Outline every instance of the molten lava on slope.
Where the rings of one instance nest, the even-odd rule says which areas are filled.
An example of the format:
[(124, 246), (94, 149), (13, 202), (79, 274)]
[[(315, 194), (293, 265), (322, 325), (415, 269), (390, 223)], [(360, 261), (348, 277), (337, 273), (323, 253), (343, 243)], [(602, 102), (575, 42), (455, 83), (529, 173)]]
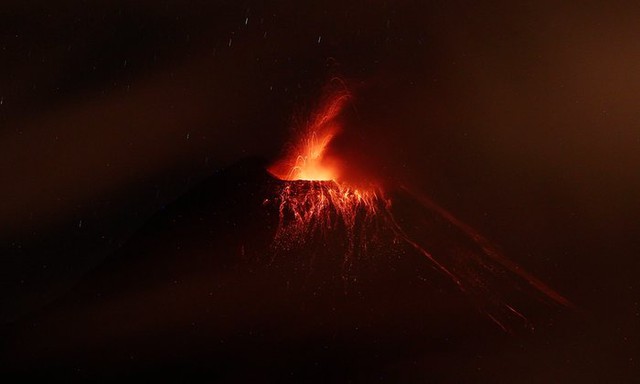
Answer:
[[(334, 155), (328, 156), (327, 151), (332, 139), (341, 132), (340, 115), (351, 96), (345, 91), (333, 94), (311, 117), (307, 125), (298, 129), (303, 135), (286, 152), (284, 157), (267, 169), (273, 176), (283, 181), (278, 196), (279, 223), (274, 242), (277, 253), (303, 247), (325, 246), (336, 241), (342, 245), (343, 259), (343, 276), (347, 281), (353, 276), (352, 269), (357, 263), (369, 261), (369, 250), (375, 247), (377, 256), (381, 252), (398, 254), (417, 253), (423, 256), (431, 266), (446, 276), (463, 292), (470, 296), (481, 311), (505, 331), (511, 330), (511, 319), (516, 319), (528, 327), (534, 327), (512, 302), (515, 292), (525, 292), (541, 299), (565, 306), (571, 305), (566, 299), (499, 253), (487, 240), (426, 197), (401, 185), (386, 192), (373, 180), (359, 180), (356, 186), (342, 180), (342, 173)], [(404, 210), (395, 208), (391, 195), (397, 196)], [(420, 230), (431, 229), (431, 233)]]

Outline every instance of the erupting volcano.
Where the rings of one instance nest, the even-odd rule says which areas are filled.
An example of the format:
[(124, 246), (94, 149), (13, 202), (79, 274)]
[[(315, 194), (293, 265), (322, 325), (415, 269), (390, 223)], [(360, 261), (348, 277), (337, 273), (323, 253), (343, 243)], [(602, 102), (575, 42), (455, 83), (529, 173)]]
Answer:
[[(328, 152), (332, 139), (342, 131), (341, 114), (351, 97), (349, 93), (342, 91), (333, 94), (311, 115), (306, 124), (297, 130), (302, 134), (285, 152), (284, 157), (267, 168), (270, 174), (282, 181), (276, 201), (279, 213), (279, 222), (274, 241), (276, 254), (305, 249), (313, 253), (342, 252), (342, 278), (356, 281), (358, 274), (351, 269), (359, 263), (372, 262), (372, 258), (385, 254), (401, 255), (394, 262), (403, 263), (402, 257), (417, 253), (432, 267), (448, 278), (461, 291), (468, 295), (481, 311), (505, 331), (510, 331), (512, 320), (516, 320), (528, 327), (534, 327), (511, 301), (518, 301), (517, 295), (524, 293), (539, 299), (564, 306), (571, 305), (565, 298), (503, 256), (486, 239), (422, 194), (399, 184), (384, 189), (374, 180), (345, 181), (335, 154)], [(328, 244), (339, 244), (329, 251), (312, 248), (326, 248)]]
[(349, 262), (356, 251), (364, 250), (370, 242), (376, 241), (377, 231), (373, 234), (371, 228), (378, 228), (373, 224), (377, 220), (386, 220), (389, 200), (385, 198), (380, 189), (372, 185), (356, 187), (340, 180), (340, 171), (336, 163), (327, 158), (326, 150), (333, 137), (341, 131), (337, 118), (350, 96), (346, 93), (335, 94), (313, 117), (308, 127), (304, 127), (302, 141), (291, 148), (286, 157), (269, 168), (269, 172), (274, 176), (286, 182), (281, 189), (279, 210), (280, 220), (276, 236), (277, 245), (288, 249), (296, 244), (301, 245), (319, 235), (323, 237), (329, 236), (331, 231), (339, 226), (346, 234), (346, 251), (344, 261)]

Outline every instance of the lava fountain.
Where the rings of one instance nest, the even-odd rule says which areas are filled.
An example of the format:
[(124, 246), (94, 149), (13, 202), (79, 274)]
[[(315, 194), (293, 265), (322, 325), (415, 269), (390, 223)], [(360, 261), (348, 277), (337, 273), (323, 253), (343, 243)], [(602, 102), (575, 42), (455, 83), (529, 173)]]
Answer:
[[(392, 200), (378, 184), (369, 180), (359, 180), (357, 185), (343, 180), (339, 162), (328, 150), (331, 140), (341, 132), (340, 115), (351, 96), (347, 91), (331, 94), (300, 128), (300, 137), (292, 143), (282, 158), (268, 168), (269, 173), (283, 182), (278, 193), (279, 222), (274, 241), (277, 250), (290, 250), (321, 243), (339, 233), (344, 239), (344, 269), (346, 277), (355, 260), (365, 260), (371, 248), (391, 250), (402, 246), (419, 254), (433, 267), (452, 281), (458, 289), (471, 297), (479, 309), (505, 331), (509, 331), (511, 321), (515, 319), (532, 329), (532, 325), (510, 300), (512, 296), (509, 291), (529, 292), (542, 301), (568, 306), (572, 305), (566, 299), (504, 256), (482, 236), (422, 194), (399, 184), (394, 191), (403, 194), (413, 205), (418, 225), (407, 226), (405, 216), (398, 217)], [(448, 231), (455, 231), (455, 240), (444, 242), (444, 246), (434, 246), (429, 237), (441, 236), (441, 232), (431, 234), (419, 232), (419, 227), (430, 228), (435, 222), (444, 223)]]

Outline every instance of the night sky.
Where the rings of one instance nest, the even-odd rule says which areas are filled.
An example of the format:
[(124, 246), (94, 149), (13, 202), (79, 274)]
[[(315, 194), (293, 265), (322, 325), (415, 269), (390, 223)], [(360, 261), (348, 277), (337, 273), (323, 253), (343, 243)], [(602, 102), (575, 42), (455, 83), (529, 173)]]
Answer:
[[(639, 376), (640, 346), (640, 113), (640, 6), (635, 2), (554, 2), (371, 1), (271, 2), (219, 1), (70, 1), (42, 2), (4, 1), (0, 8), (0, 309), (2, 370), (9, 375), (82, 378), (136, 376), (231, 382), (295, 381), (346, 382), (506, 382), (514, 383), (631, 382)], [(235, 261), (237, 236), (247, 240), (247, 254), (258, 255), (267, 242), (270, 219), (252, 208), (266, 182), (258, 170), (278, 158), (298, 123), (315, 105), (336, 77), (353, 93), (344, 133), (331, 149), (352, 163), (354, 173), (416, 188), (489, 239), (511, 259), (568, 298), (576, 308), (538, 307), (531, 314), (536, 329), (503, 333), (434, 278), (431, 289), (413, 291), (403, 286), (409, 271), (376, 280), (385, 284), (364, 288), (354, 307), (339, 292), (326, 289), (315, 307), (304, 288), (289, 302), (285, 290), (271, 288), (297, 272), (287, 265), (274, 272), (263, 265)], [(199, 312), (198, 293), (208, 275), (227, 288), (210, 308), (217, 320)], [(34, 324), (52, 324), (60, 339), (79, 331), (67, 344), (39, 337)], [(163, 288), (164, 281), (189, 281), (179, 293)], [(337, 307), (347, 311), (324, 322), (321, 309)], [(127, 317), (144, 319), (130, 326), (112, 325)], [(178, 242), (192, 245), (188, 257), (175, 250)], [(185, 331), (175, 324), (200, 324), (200, 331)], [(311, 284), (325, 284), (328, 275), (319, 274)], [(148, 303), (169, 301), (162, 311)], [(105, 321), (96, 325), (92, 316), (105, 315)], [(50, 360), (45, 350), (59, 351)]]

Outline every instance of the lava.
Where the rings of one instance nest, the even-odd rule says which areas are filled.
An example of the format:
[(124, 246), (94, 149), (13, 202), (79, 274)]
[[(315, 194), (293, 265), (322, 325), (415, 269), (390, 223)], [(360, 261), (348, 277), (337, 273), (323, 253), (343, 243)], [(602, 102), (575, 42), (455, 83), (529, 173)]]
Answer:
[(365, 187), (355, 187), (341, 180), (341, 173), (339, 167), (327, 154), (327, 147), (336, 134), (342, 130), (338, 117), (351, 96), (348, 92), (343, 91), (331, 95), (313, 115), (309, 122), (299, 130), (303, 135), (296, 144), (292, 146), (284, 157), (269, 168), (269, 172), (280, 180), (289, 181), (280, 191), (280, 220), (275, 240), (278, 246), (289, 249), (296, 245), (301, 245), (317, 235), (327, 236), (330, 229), (340, 226), (347, 235), (345, 260), (347, 264), (355, 253), (363, 253), (376, 235), (369, 230), (376, 219), (387, 220), (390, 201), (384, 195), (381, 189), (370, 183)]
[(307, 180), (322, 181), (337, 180), (341, 177), (339, 170), (327, 157), (327, 146), (334, 137), (341, 129), (337, 119), (345, 104), (351, 96), (346, 92), (342, 92), (328, 99), (323, 107), (313, 115), (311, 121), (301, 129), (303, 136), (296, 145), (289, 149), (287, 155), (270, 167), (269, 172), (281, 180)]
[[(342, 130), (340, 115), (351, 95), (343, 91), (331, 95), (299, 130), (302, 134), (286, 152), (284, 157), (267, 169), (272, 175), (283, 181), (278, 200), (279, 222), (274, 241), (276, 249), (289, 250), (312, 244), (324, 244), (330, 237), (344, 236), (344, 253), (345, 275), (356, 259), (365, 257), (371, 247), (390, 249), (404, 247), (420, 254), (437, 270), (446, 276), (463, 292), (472, 297), (479, 309), (504, 330), (509, 331), (509, 322), (515, 319), (532, 328), (526, 317), (509, 302), (511, 296), (504, 286), (511, 286), (513, 290), (536, 293), (539, 299), (565, 306), (571, 306), (568, 300), (505, 257), (482, 236), (426, 197), (404, 186), (398, 186), (395, 192), (404, 194), (413, 206), (411, 214), (416, 217), (414, 225), (407, 226), (406, 212), (400, 221), (391, 198), (380, 186), (369, 180), (361, 181), (355, 186), (342, 180), (342, 174), (334, 155), (329, 155), (328, 149), (332, 139)], [(421, 228), (433, 227), (433, 222), (444, 222), (446, 228), (437, 233), (419, 232)], [(434, 237), (449, 237), (430, 241)], [(454, 235), (441, 235), (447, 231)]]
[(386, 199), (380, 191), (355, 189), (332, 180), (328, 181), (308, 180), (300, 180), (287, 182), (280, 191), (279, 222), (275, 237), (275, 244), (282, 249), (290, 249), (310, 243), (317, 239), (324, 243), (328, 238), (333, 237), (338, 233), (344, 236), (345, 252), (344, 257), (346, 273), (354, 260), (354, 256), (364, 256), (370, 245), (379, 241), (380, 228), (385, 228), (388, 220), (390, 200)]

